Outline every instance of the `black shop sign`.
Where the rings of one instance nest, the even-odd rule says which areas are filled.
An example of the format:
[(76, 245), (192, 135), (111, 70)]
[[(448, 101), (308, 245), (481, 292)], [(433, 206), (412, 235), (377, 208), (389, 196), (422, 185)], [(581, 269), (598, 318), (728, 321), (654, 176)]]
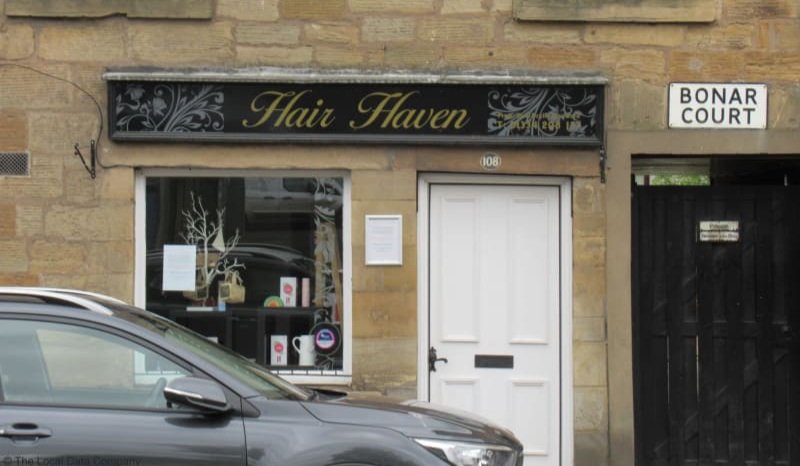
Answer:
[(604, 89), (603, 85), (431, 84), (339, 83), (167, 82), (111, 80), (109, 84), (109, 113), (111, 138), (116, 141), (167, 141), (234, 142), (449, 144), (559, 145), (602, 146)]

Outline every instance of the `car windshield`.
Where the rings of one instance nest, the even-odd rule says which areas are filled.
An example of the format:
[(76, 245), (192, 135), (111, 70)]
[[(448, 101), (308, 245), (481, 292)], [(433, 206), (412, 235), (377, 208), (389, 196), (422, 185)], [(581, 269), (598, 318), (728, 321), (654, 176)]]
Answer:
[[(167, 340), (191, 352), (267, 398), (272, 399), (291, 399), (306, 400), (312, 397), (311, 392), (302, 389), (269, 372), (267, 369), (220, 345), (212, 342), (200, 335), (170, 320), (152, 313), (136, 312), (115, 312), (115, 316), (163, 336)], [(108, 302), (103, 303), (113, 309), (123, 309), (121, 305)]]

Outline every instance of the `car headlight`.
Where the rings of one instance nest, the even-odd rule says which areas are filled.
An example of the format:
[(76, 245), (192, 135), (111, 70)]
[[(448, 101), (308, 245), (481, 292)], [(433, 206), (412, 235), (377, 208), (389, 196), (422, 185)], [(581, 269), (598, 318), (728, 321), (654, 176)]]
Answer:
[(515, 466), (517, 454), (512, 448), (500, 445), (492, 445), (472, 443), (465, 443), (425, 439), (415, 439), (415, 441), (435, 455), (455, 466)]

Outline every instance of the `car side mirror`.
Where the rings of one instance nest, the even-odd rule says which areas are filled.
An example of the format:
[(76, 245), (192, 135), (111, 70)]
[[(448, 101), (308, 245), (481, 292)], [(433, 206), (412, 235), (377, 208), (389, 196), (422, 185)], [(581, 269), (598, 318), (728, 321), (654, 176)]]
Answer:
[(232, 409), (221, 385), (214, 381), (196, 377), (182, 377), (171, 380), (164, 389), (164, 397), (170, 402), (189, 407), (200, 408), (207, 411), (222, 413), (229, 411)]

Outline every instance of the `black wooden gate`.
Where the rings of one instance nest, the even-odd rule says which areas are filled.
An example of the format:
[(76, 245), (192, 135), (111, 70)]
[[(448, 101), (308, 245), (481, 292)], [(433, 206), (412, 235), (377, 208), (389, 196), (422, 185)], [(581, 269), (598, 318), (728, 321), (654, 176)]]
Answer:
[[(633, 301), (636, 450), (637, 465), (715, 465), (800, 465), (800, 273), (800, 187), (634, 187), (633, 218)], [(698, 241), (700, 221), (737, 221), (739, 240), (734, 242)]]

